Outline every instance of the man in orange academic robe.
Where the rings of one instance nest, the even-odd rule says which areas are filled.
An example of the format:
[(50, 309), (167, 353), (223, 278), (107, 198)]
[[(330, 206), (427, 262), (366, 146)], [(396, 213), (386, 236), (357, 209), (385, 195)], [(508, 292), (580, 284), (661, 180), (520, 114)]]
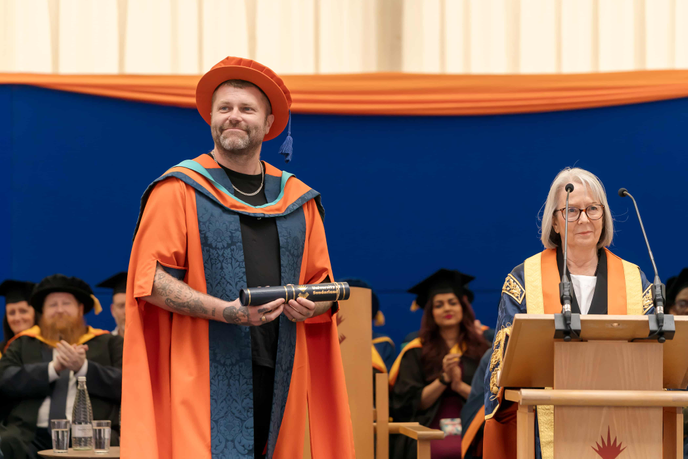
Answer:
[(242, 288), (274, 285), (319, 283), (333, 280), (326, 241), (320, 195), (290, 174), (259, 160), (262, 142), (278, 136), (289, 122), (290, 93), (280, 78), (269, 69), (252, 60), (228, 57), (204, 75), (198, 83), (196, 97), (199, 113), (210, 125), (215, 147), (211, 152), (172, 167), (150, 185), (143, 196), (130, 262), (127, 287), (121, 458), (130, 459), (302, 458), (307, 414), (309, 418), (312, 458), (354, 458), (353, 436), (336, 326), (337, 303), (315, 303), (303, 298), (285, 303), (283, 298), (261, 306), (242, 306), (237, 299)]

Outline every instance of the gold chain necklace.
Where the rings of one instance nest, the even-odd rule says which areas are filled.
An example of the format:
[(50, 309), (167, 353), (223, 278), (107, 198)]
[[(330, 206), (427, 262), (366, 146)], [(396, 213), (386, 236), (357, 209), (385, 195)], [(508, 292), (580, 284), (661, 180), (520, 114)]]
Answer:
[[(265, 172), (264, 168), (261, 161), (259, 159), (259, 164), (261, 168), (261, 182), (260, 186), (255, 192), (251, 193), (246, 193), (240, 190), (233, 184), (232, 185), (235, 191), (239, 192), (240, 193), (245, 196), (251, 197), (257, 195), (262, 189), (264, 184)], [(213, 159), (217, 164), (217, 160), (216, 160), (213, 152), (211, 150), (210, 154)]]

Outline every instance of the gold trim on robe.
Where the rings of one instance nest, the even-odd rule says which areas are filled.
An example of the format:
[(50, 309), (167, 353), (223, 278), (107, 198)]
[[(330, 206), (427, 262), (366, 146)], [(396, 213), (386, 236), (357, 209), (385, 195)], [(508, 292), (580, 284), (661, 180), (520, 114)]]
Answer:
[(622, 259), (626, 288), (626, 315), (642, 315), (647, 309), (643, 309), (643, 301), (642, 282), (638, 266)]
[[(542, 284), (542, 259), (543, 253), (539, 253), (527, 259), (524, 264), (524, 281), (526, 285), (526, 306), (528, 314), (545, 314), (544, 307)], [(553, 459), (554, 455), (554, 411), (553, 406), (543, 406), (536, 406), (540, 440), (542, 459)]]

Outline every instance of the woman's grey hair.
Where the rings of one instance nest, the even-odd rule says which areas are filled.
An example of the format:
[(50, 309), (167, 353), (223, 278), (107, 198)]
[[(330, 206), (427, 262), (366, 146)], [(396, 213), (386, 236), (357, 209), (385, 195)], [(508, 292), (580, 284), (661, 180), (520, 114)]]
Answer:
[(558, 203), (560, 195), (564, 190), (567, 183), (572, 183), (574, 186), (581, 185), (587, 188), (594, 199), (604, 206), (603, 227), (597, 246), (598, 248), (607, 247), (611, 245), (614, 233), (613, 220), (608, 203), (605, 189), (599, 178), (590, 172), (579, 168), (566, 168), (557, 175), (551, 185), (544, 208), (541, 229), (541, 240), (546, 249), (558, 248), (561, 244), (561, 237), (553, 229), (552, 222), (555, 212), (558, 208)]

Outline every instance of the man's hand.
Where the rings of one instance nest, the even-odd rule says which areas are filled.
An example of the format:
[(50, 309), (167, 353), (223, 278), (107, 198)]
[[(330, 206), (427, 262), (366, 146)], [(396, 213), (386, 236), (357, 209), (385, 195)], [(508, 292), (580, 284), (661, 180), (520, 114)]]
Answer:
[(304, 321), (314, 316), (316, 311), (316, 303), (305, 298), (300, 298), (300, 297), (294, 300), (290, 300), (288, 304), (284, 307), (284, 312), (288, 319), (294, 322), (299, 322)]
[(59, 375), (65, 368), (60, 357), (59, 353), (54, 353), (52, 362), (55, 372)]
[(76, 373), (81, 369), (86, 359), (86, 351), (88, 350), (88, 346), (84, 345), (75, 345), (73, 346), (63, 340), (56, 345), (56, 357), (57, 363), (54, 363), (55, 369), (58, 373), (65, 369), (68, 369)]
[(264, 305), (254, 306), (242, 306), (238, 299), (231, 302), (223, 309), (222, 314), (225, 322), (232, 324), (248, 326), (259, 326), (277, 319), (284, 309), (284, 299), (280, 298)]

